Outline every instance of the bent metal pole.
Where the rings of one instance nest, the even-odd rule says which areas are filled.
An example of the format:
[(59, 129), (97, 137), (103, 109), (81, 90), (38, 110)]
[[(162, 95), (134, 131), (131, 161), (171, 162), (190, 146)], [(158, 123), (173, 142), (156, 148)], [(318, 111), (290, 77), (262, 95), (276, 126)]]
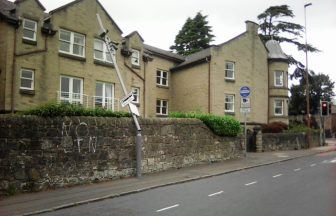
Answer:
[[(107, 35), (108, 31), (104, 28), (100, 17), (99, 14), (96, 14), (98, 22), (100, 26), (101, 31), (99, 35), (106, 45), (109, 52), (111, 56), (113, 64), (116, 70), (117, 75), (123, 90), (124, 95), (125, 97), (128, 93), (124, 84), (118, 65), (116, 61), (116, 58), (113, 57), (113, 53), (116, 53), (117, 47), (118, 44), (110, 40), (110, 39)], [(137, 117), (132, 111), (131, 113), (137, 130), (136, 139), (136, 175), (137, 177), (141, 177), (141, 157), (142, 141), (141, 128), (138, 121)], [(130, 111), (130, 104), (128, 104)]]

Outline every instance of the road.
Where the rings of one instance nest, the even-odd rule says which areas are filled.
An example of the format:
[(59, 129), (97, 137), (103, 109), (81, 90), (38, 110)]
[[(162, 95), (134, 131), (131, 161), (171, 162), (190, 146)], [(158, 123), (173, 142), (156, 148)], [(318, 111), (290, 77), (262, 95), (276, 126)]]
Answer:
[(88, 204), (44, 214), (49, 216), (60, 215), (74, 216), (78, 215), (145, 216), (230, 216), (263, 216), (267, 215), (278, 216), (336, 216), (336, 152), (330, 152), (274, 164), (241, 171), (205, 179), (155, 189), (135, 194)]

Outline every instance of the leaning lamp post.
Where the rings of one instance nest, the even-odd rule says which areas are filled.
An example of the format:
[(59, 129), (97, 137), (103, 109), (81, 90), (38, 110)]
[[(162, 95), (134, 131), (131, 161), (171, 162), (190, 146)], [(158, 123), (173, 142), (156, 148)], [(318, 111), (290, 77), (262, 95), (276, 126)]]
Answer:
[(311, 129), (310, 112), (310, 104), (309, 85), (309, 75), (308, 62), (308, 58), (307, 47), (308, 49), (307, 42), (307, 30), (306, 13), (306, 9), (307, 7), (312, 5), (312, 3), (309, 3), (304, 5), (304, 10), (305, 28), (305, 50), (306, 66), (305, 70), (306, 86), (306, 92), (307, 116), (307, 123), (308, 129), (307, 134), (308, 148), (310, 147), (311, 143)]
[[(116, 53), (118, 43), (111, 41), (109, 37), (107, 36), (108, 30), (104, 28), (100, 17), (99, 14), (96, 14), (97, 18), (100, 28), (100, 36), (101, 38), (104, 42), (105, 43), (110, 55), (111, 55), (113, 64), (114, 66), (119, 80), (125, 97), (125, 99), (129, 99), (133, 100), (134, 97), (132, 91), (128, 94), (124, 83), (117, 63), (115, 58), (113, 58), (113, 53)], [(136, 140), (135, 138), (136, 144), (136, 175), (139, 179), (141, 176), (141, 165), (142, 167), (141, 161), (142, 155), (141, 157), (142, 141), (141, 128), (137, 118), (139, 115), (138, 111), (135, 105), (130, 102), (128, 102), (124, 104), (126, 105), (127, 103), (132, 114), (133, 120), (137, 131), (136, 134)]]

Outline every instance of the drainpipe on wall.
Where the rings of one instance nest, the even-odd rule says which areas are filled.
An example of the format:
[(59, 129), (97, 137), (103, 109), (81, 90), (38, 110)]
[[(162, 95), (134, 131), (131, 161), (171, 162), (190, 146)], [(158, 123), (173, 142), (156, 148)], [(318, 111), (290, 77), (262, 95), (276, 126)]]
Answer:
[(12, 74), (11, 91), (11, 113), (14, 113), (15, 111), (14, 105), (15, 103), (15, 83), (16, 75), (15, 77), (16, 71), (16, 50), (17, 42), (16, 44), (17, 37), (17, 33), (18, 29), (16, 28), (14, 33), (14, 37), (13, 54), (12, 70)]
[(267, 124), (269, 124), (270, 114), (270, 105), (271, 107), (270, 100), (270, 62), (268, 61), (267, 65), (268, 69), (267, 80), (268, 80), (268, 84), (267, 88), (268, 88), (267, 92), (268, 96), (267, 99), (268, 103), (267, 110)]
[(147, 62), (146, 61), (142, 61), (144, 62), (144, 73), (143, 88), (143, 107), (144, 117), (147, 117), (146, 112), (146, 98), (145, 100), (146, 94), (146, 66)]
[(208, 112), (210, 115), (211, 111), (211, 74), (210, 63), (210, 59), (209, 61), (208, 57), (206, 57), (206, 61), (208, 64)]

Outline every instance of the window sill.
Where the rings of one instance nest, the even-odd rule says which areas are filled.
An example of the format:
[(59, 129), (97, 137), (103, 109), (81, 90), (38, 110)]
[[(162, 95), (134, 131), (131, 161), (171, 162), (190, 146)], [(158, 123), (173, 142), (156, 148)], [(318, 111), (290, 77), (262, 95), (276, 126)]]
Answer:
[(114, 67), (113, 63), (111, 63), (99, 60), (95, 59), (94, 60), (94, 64), (98, 65), (103, 66), (114, 68)]
[(225, 78), (225, 81), (228, 82), (235, 82), (235, 79), (227, 78)]
[(70, 54), (59, 52), (59, 56), (69, 58), (74, 60), (78, 60), (84, 62), (86, 62), (86, 58), (84, 57), (77, 56)]
[(225, 115), (228, 115), (235, 116), (235, 112), (227, 111), (225, 111)]
[(168, 114), (156, 114), (156, 117), (160, 117), (163, 118), (168, 117)]
[(31, 95), (35, 95), (35, 90), (24, 89), (20, 89), (19, 93), (20, 91), (20, 94)]
[(140, 70), (141, 69), (140, 65), (136, 65), (132, 64), (132, 68), (135, 69), (139, 69)]
[(22, 42), (26, 44), (33, 45), (37, 45), (37, 41), (36, 40), (32, 40), (24, 38), (22, 38)]
[(158, 88), (169, 89), (169, 86), (167, 86), (156, 84), (156, 85)]

